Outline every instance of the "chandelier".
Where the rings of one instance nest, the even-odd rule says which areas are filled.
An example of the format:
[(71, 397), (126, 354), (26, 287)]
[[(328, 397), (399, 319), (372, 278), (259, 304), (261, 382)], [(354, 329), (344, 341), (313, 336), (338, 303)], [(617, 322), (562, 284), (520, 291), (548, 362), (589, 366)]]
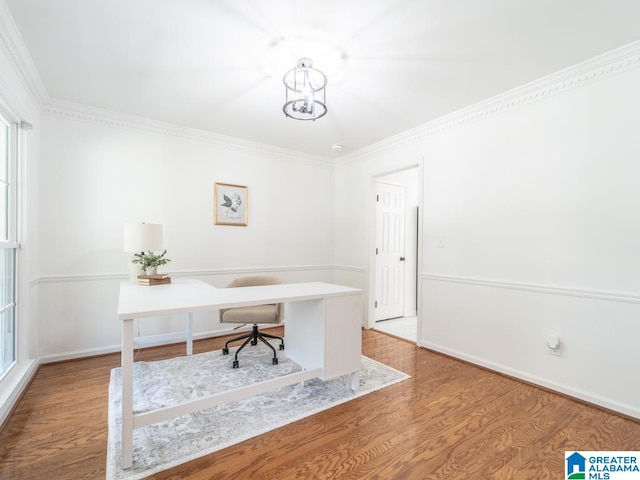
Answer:
[(283, 107), (283, 111), (287, 117), (289, 117), (300, 120), (315, 120), (323, 116), (327, 113), (326, 101), (326, 90), (327, 78), (325, 74), (313, 67), (313, 62), (307, 58), (303, 58), (298, 60), (295, 68), (287, 72), (283, 78), (283, 82), (286, 88), (286, 98)]

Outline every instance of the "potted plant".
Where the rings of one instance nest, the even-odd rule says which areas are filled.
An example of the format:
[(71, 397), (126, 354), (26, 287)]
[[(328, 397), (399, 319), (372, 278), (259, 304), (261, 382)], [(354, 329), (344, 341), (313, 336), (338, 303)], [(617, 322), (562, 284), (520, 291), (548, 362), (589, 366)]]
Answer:
[(146, 252), (135, 253), (131, 263), (135, 264), (139, 264), (141, 269), (145, 274), (149, 275), (153, 275), (157, 274), (157, 267), (164, 265), (172, 260), (165, 258), (167, 251), (165, 250), (160, 254), (158, 255), (150, 251)]

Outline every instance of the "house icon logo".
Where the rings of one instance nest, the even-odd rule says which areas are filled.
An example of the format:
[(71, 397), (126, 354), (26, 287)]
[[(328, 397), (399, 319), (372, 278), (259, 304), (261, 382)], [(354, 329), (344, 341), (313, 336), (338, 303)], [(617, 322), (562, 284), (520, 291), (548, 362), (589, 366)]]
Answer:
[(566, 457), (566, 480), (575, 480), (579, 479), (581, 480), (586, 478), (586, 458), (578, 452), (575, 452), (570, 455)]

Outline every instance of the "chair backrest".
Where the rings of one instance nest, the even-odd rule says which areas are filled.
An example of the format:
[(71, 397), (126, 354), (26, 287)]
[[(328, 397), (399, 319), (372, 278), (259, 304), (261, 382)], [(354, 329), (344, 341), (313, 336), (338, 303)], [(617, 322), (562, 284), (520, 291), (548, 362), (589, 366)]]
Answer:
[[(276, 277), (263, 275), (252, 276), (242, 277), (235, 279), (227, 285), (227, 288), (249, 287), (253, 286), (272, 285), (278, 285), (284, 283), (282, 279)], [(282, 323), (284, 315), (284, 307), (282, 303), (275, 304), (277, 309), (276, 312), (276, 322), (270, 321), (264, 323)], [(223, 317), (225, 312), (232, 309), (221, 309), (219, 312), (220, 323), (226, 323)], [(244, 311), (253, 308), (251, 307), (243, 307)], [(231, 323), (239, 323), (235, 320), (232, 320)]]

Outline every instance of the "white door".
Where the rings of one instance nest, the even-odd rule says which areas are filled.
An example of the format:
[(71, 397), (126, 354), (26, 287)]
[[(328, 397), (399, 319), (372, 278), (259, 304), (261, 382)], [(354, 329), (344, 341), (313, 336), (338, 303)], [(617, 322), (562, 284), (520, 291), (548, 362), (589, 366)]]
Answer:
[(402, 317), (404, 312), (404, 259), (405, 187), (378, 182), (377, 187), (376, 218), (376, 298), (375, 321), (399, 317)]

